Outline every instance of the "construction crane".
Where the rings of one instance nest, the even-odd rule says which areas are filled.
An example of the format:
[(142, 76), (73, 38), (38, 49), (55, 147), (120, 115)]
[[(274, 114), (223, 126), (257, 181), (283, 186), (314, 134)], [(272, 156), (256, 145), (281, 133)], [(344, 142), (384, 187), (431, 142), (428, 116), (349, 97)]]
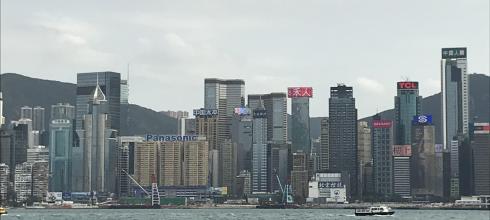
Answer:
[(293, 199), (291, 195), (289, 195), (290, 187), (289, 185), (284, 185), (284, 188), (283, 185), (281, 183), (280, 179), (277, 173), (277, 170), (274, 170), (275, 175), (281, 190), (282, 194), (282, 204), (288, 205), (287, 204), (289, 203), (293, 203)]
[(135, 184), (141, 188), (144, 193), (151, 199), (151, 204), (153, 208), (160, 208), (160, 197), (157, 183), (155, 174), (152, 174), (151, 178), (152, 182), (152, 185), (151, 194), (147, 191), (146, 191), (144, 187), (143, 187), (130, 175), (128, 174), (126, 170), (122, 169), (122, 170)]

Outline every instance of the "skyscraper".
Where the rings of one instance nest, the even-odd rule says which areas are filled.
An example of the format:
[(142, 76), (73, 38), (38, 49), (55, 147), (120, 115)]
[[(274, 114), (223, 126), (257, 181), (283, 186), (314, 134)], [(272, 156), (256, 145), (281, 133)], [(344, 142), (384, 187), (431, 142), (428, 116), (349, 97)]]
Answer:
[(372, 180), (373, 176), (372, 175), (372, 152), (371, 129), (367, 121), (358, 121), (358, 155), (359, 167), (358, 188), (358, 192), (360, 196), (367, 195), (373, 193)]
[(460, 178), (459, 170), (460, 162), (460, 155), (459, 151), (463, 141), (468, 136), (469, 116), (469, 83), (467, 73), (467, 52), (466, 48), (442, 48), (441, 73), (441, 86), (442, 90), (441, 94), (442, 112), (442, 132), (445, 149), (450, 149), (451, 154), (450, 158), (451, 162), (451, 197), (455, 198), (459, 198)]
[(393, 141), (393, 128), (391, 120), (383, 120), (379, 115), (373, 116), (372, 127), (372, 145), (373, 165), (374, 187), (375, 192), (384, 196), (389, 197), (393, 195), (393, 155), (392, 151)]
[(128, 79), (126, 80), (121, 80), (120, 83), (120, 129), (119, 134), (122, 135), (128, 135), (129, 120), (128, 116), (129, 116), (129, 83)]
[(232, 142), (237, 144), (237, 172), (239, 173), (243, 170), (251, 171), (252, 146), (252, 139), (253, 131), (252, 127), (253, 119), (251, 112), (249, 108), (237, 108), (235, 115), (232, 121), (232, 127), (231, 132)]
[[(115, 146), (115, 130), (108, 129), (109, 116), (108, 114), (110, 107), (108, 104), (106, 97), (100, 86), (97, 85), (93, 91), (88, 113), (83, 116), (83, 130), (77, 130), (82, 144), (83, 159), (82, 174), (83, 174), (82, 189), (87, 192), (115, 192), (116, 167)], [(72, 181), (80, 181), (78, 177)], [(73, 164), (73, 167), (77, 166), (79, 164)]]
[(399, 196), (404, 199), (408, 199), (411, 198), (411, 171), (410, 166), (411, 156), (411, 145), (393, 145), (392, 151), (393, 159), (392, 158), (393, 164), (393, 194)]
[(490, 195), (490, 163), (488, 158), (490, 158), (490, 123), (473, 123), (473, 129), (471, 140), (471, 146), (473, 151), (474, 183), (474, 193), (477, 195)]
[(307, 154), (311, 153), (310, 123), (309, 106), (309, 100), (313, 94), (313, 89), (310, 87), (288, 87), (288, 97), (291, 98), (292, 137), (291, 136), (292, 146), (292, 152), (301, 151)]
[[(150, 186), (152, 183), (152, 175), (157, 175), (159, 168), (158, 162), (159, 148), (159, 142), (136, 142), (136, 145), (134, 149), (134, 179), (140, 184), (144, 186)], [(164, 184), (161, 181), (160, 184)]]
[(131, 192), (130, 188), (131, 184), (130, 179), (127, 175), (134, 175), (135, 171), (135, 151), (136, 143), (141, 143), (143, 140), (143, 138), (138, 136), (120, 136), (117, 138), (118, 144), (117, 161), (116, 184), (116, 188), (118, 196), (128, 196)]
[(71, 192), (72, 166), (72, 159), (73, 137), (73, 124), (74, 118), (67, 118), (59, 119), (53, 119), (50, 124), (50, 172), (52, 176), (50, 178), (50, 190), (56, 192), (62, 191), (63, 192)]
[(196, 141), (188, 141), (183, 143), (184, 146), (183, 151), (183, 173), (182, 171), (183, 179), (183, 186), (208, 186), (208, 157), (209, 151), (208, 146), (208, 142), (204, 140), (198, 140)]
[(267, 140), (278, 143), (285, 143), (287, 140), (287, 99), (285, 93), (272, 93), (268, 94), (262, 94), (248, 95), (248, 107), (251, 109), (256, 109), (260, 107), (260, 101), (262, 101), (265, 109), (267, 112), (267, 126), (268, 124), (267, 133)]
[(0, 163), (0, 204), (6, 204), (7, 200), (8, 193), (10, 186), (9, 188), (10, 178), (10, 169), (8, 165), (4, 163)]
[(33, 126), (32, 130), (38, 131), (42, 133), (43, 132), (45, 131), (45, 110), (43, 107), (37, 106), (35, 108), (34, 106), (32, 113), (33, 111), (32, 120)]
[(329, 119), (327, 118), (322, 118), (320, 124), (320, 147), (319, 151), (320, 157), (319, 168), (322, 172), (326, 172), (329, 168)]
[(397, 82), (397, 96), (395, 96), (395, 134), (396, 138), (395, 140), (395, 144), (402, 145), (411, 144), (411, 125), (413, 117), (421, 114), (421, 102), (422, 98), (419, 94), (418, 82), (411, 82), (406, 81), (402, 82)]
[(292, 162), (291, 179), (291, 183), (294, 196), (298, 203), (304, 203), (308, 195), (308, 180), (309, 182), (308, 173), (308, 155), (300, 150), (301, 151), (292, 152)]
[(20, 118), (23, 119), (31, 119), (32, 121), (33, 117), (33, 109), (31, 107), (27, 106), (23, 106), (22, 108), (21, 106)]
[(268, 164), (267, 157), (267, 111), (263, 108), (259, 108), (254, 110), (253, 111), (253, 134), (252, 157), (252, 193), (264, 193), (268, 192), (268, 175), (267, 164)]
[[(217, 150), (219, 167), (219, 176), (222, 177), (219, 184), (223, 186), (223, 180), (233, 179), (237, 175), (236, 173), (231, 176), (223, 176), (222, 172), (230, 167), (225, 167), (226, 161), (233, 161), (233, 158), (222, 158), (223, 155), (234, 155), (228, 153), (222, 152), (226, 149), (221, 149), (221, 147), (229, 147), (231, 142), (231, 123), (235, 108), (244, 106), (245, 102), (244, 94), (245, 90), (244, 81), (239, 79), (226, 80), (212, 78), (205, 79), (204, 109), (217, 109), (218, 111), (216, 132), (217, 136), (216, 141), (216, 145), (219, 149), (211, 148), (214, 147), (210, 145), (210, 149)], [(214, 159), (216, 153), (210, 153), (210, 159)], [(231, 172), (226, 172), (227, 174), (231, 175)], [(224, 142), (227, 138), (229, 141)], [(211, 163), (211, 167), (215, 164)]]
[(182, 142), (161, 142), (159, 148), (159, 169), (158, 167), (159, 173), (159, 181), (161, 185), (166, 186), (177, 186), (181, 185), (182, 177), (182, 165), (181, 161), (182, 155)]
[(91, 103), (93, 92), (98, 84), (100, 89), (106, 97), (108, 107), (107, 112), (108, 117), (107, 124), (107, 128), (118, 130), (120, 129), (120, 118), (121, 86), (121, 78), (120, 73), (112, 72), (92, 72), (88, 73), (77, 73), (76, 110), (76, 130), (81, 129), (82, 127), (83, 116), (89, 113), (89, 103)]
[(435, 127), (432, 123), (432, 115), (420, 115), (414, 117), (412, 129), (412, 143), (411, 172), (411, 182), (412, 194), (415, 198), (419, 197), (424, 199), (439, 198), (443, 198), (443, 190), (442, 165), (442, 160), (438, 160), (437, 155), (439, 153), (443, 153), (436, 149)]
[(203, 108), (199, 109), (194, 109), (193, 113), (195, 117), (195, 127), (196, 135), (201, 137), (205, 137), (208, 144), (208, 149), (211, 151), (208, 156), (209, 161), (208, 164), (210, 178), (210, 182), (211, 186), (216, 187), (220, 186), (219, 181), (220, 172), (219, 169), (219, 162), (218, 155), (219, 157), (218, 144), (218, 113), (219, 113), (217, 109), (206, 109)]
[(342, 172), (342, 178), (348, 178), (348, 181), (345, 181), (347, 188), (347, 198), (357, 194), (357, 168), (358, 164), (357, 153), (357, 110), (355, 106), (355, 99), (353, 96), (353, 88), (340, 83), (336, 87), (331, 87), (330, 91), (329, 106), (329, 159), (329, 168), (335, 170)]

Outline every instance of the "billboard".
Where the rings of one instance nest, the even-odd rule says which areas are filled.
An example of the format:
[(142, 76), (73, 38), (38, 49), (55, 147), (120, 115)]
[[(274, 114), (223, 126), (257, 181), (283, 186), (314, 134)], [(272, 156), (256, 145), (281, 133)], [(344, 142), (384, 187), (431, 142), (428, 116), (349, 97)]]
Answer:
[(250, 108), (240, 107), (239, 108), (235, 108), (234, 111), (235, 114), (238, 115), (242, 116), (243, 115), (251, 115), (251, 110)]
[(320, 181), (322, 182), (318, 182), (318, 188), (342, 188), (343, 186), (344, 185), (340, 182), (336, 181)]
[(62, 201), (63, 193), (61, 192), (47, 192), (46, 197), (46, 201), (50, 202), (61, 201)]
[(474, 134), (490, 134), (490, 123), (474, 123)]
[(253, 111), (253, 118), (266, 118), (267, 116), (267, 111), (262, 109), (257, 109)]
[(373, 128), (388, 128), (392, 127), (392, 121), (390, 120), (373, 120), (372, 123)]
[(313, 91), (312, 87), (289, 87), (288, 90), (288, 98), (301, 97), (312, 97), (313, 93)]
[(218, 114), (218, 110), (216, 109), (206, 109), (202, 108), (200, 109), (194, 109), (193, 111), (193, 115), (197, 117), (210, 117), (217, 116)]
[(411, 145), (393, 145), (393, 156), (398, 157), (408, 157), (412, 155), (411, 149)]
[(150, 134), (146, 134), (145, 137), (146, 137), (145, 140), (147, 141), (162, 142), (166, 142), (185, 141), (194, 141), (198, 140), (198, 136), (196, 135), (164, 135)]
[(418, 82), (406, 81), (404, 82), (397, 82), (397, 89), (418, 89)]
[(466, 58), (467, 56), (467, 48), (442, 48), (442, 59), (462, 58)]
[(417, 115), (419, 116), (414, 116), (412, 122), (412, 124), (425, 125), (431, 125), (432, 123), (432, 115)]

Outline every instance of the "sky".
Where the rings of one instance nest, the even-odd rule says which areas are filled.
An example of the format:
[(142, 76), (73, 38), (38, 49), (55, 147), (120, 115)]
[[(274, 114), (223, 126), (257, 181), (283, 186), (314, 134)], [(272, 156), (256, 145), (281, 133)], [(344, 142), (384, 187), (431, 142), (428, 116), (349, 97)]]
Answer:
[(172, 1), (156, 0), (91, 0), (77, 1), (55, 0), (1, 0), (0, 73), (14, 72), (31, 77), (76, 83), (76, 72), (111, 71), (120, 72), (125, 80), (129, 69), (130, 102), (159, 111), (168, 110), (191, 110), (204, 106), (204, 78), (245, 79), (245, 94), (286, 92), (288, 86), (311, 86), (315, 90), (310, 105), (310, 116), (328, 116), (329, 87), (342, 83), (353, 87), (360, 119), (393, 107), (397, 81), (410, 80), (419, 81), (421, 95), (425, 97), (440, 92), (440, 69), (441, 47), (468, 47), (468, 72), (489, 74), (490, 5), (488, 0), (432, 0), (395, 1), (391, 0), (310, 0), (306, 1), (270, 0), (218, 0), (200, 1), (176, 0)]

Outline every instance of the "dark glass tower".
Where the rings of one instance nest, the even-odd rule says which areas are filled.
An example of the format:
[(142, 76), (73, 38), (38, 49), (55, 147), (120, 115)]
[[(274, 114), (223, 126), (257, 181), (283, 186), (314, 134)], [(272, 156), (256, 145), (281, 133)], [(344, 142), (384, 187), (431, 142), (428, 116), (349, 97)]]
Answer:
[(89, 114), (89, 102), (92, 101), (92, 96), (97, 84), (105, 95), (107, 99), (108, 109), (108, 122), (107, 127), (116, 130), (120, 130), (120, 124), (121, 80), (120, 73), (112, 72), (93, 72), (89, 73), (77, 73), (76, 110), (76, 130), (82, 129), (82, 125), (83, 115)]
[(292, 131), (292, 152), (302, 151), (308, 154), (311, 152), (310, 132), (309, 101), (309, 97), (295, 97), (291, 99), (291, 103)]
[(413, 117), (421, 114), (421, 102), (422, 98), (419, 94), (418, 82), (397, 82), (397, 95), (395, 98), (395, 136), (396, 134), (395, 144), (402, 145), (411, 144), (411, 126)]
[(348, 198), (357, 194), (357, 114), (357, 110), (355, 106), (355, 99), (353, 96), (353, 88), (339, 83), (336, 87), (331, 87), (330, 91), (329, 108), (329, 169), (342, 172), (342, 177), (347, 179), (346, 180)]

